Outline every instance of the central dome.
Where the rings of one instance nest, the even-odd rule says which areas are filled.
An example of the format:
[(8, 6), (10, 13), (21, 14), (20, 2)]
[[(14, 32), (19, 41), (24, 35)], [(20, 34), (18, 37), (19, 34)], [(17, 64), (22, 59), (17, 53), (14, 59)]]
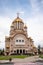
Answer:
[(24, 24), (21, 18), (18, 17), (20, 16), (17, 16), (12, 23), (11, 28), (12, 29), (19, 30), (23, 30), (24, 26)]
[(17, 17), (14, 21), (15, 22), (23, 22), (21, 18)]
[(18, 22), (22, 22), (23, 23), (22, 19), (19, 17), (19, 13), (17, 13), (17, 18), (14, 19), (13, 23)]

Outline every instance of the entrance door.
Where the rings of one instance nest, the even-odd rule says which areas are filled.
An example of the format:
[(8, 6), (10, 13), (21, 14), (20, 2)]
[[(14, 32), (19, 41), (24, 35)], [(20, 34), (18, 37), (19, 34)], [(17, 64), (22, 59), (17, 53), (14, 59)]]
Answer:
[(25, 54), (25, 50), (23, 50), (23, 54)]
[(17, 54), (19, 54), (19, 50), (17, 48)]
[(20, 54), (22, 54), (22, 50), (20, 48)]
[(9, 52), (6, 52), (7, 55), (9, 55)]

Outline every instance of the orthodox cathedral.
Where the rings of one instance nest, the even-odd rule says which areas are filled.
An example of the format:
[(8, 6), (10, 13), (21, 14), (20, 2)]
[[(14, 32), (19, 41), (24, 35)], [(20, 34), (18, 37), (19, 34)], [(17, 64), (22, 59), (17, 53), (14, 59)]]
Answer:
[(27, 27), (24, 23), (22, 19), (17, 15), (17, 16), (12, 23), (10, 29), (10, 33), (8, 38), (6, 35), (5, 40), (5, 51), (6, 55), (17, 54), (28, 54), (33, 53), (34, 55), (35, 51), (33, 51), (37, 49), (34, 49), (34, 43), (31, 37), (28, 37), (27, 31)]

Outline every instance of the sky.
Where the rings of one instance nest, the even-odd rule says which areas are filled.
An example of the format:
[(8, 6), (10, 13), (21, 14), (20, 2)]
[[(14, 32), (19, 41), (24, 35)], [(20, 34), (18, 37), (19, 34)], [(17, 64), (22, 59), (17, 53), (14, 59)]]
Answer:
[(39, 46), (43, 47), (43, 0), (0, 0), (0, 49), (5, 48), (5, 36), (9, 36), (10, 27), (13, 20), (17, 17), (17, 13), (19, 12), (19, 16), (27, 26), (28, 36), (29, 37), (31, 37), (33, 39), (35, 47), (36, 46), (41, 45)]

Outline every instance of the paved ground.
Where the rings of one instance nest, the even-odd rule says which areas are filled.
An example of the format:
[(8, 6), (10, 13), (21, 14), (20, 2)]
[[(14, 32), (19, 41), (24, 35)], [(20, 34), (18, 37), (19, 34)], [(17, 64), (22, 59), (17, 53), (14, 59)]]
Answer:
[(13, 65), (43, 65), (43, 63), (16, 63)]
[[(0, 65), (43, 65), (43, 60), (37, 56), (30, 56), (32, 57), (28, 57), (24, 59), (20, 59), (16, 58), (11, 61), (13, 62), (9, 62), (9, 60), (2, 60), (4, 61), (0, 60)], [(6, 62), (7, 62), (7, 63), (6, 64)]]
[(39, 56), (30, 56), (32, 57), (28, 57), (23, 59), (18, 59), (16, 58), (11, 61), (16, 63), (20, 62), (23, 63), (34, 62), (38, 60), (42, 60), (43, 59), (39, 58)]
[(14, 63), (0, 63), (0, 65), (14, 65)]
[(40, 62), (36, 63), (38, 62), (34, 63), (6, 63), (2, 64), (4, 63), (0, 64), (1, 65), (43, 65), (43, 63)]

